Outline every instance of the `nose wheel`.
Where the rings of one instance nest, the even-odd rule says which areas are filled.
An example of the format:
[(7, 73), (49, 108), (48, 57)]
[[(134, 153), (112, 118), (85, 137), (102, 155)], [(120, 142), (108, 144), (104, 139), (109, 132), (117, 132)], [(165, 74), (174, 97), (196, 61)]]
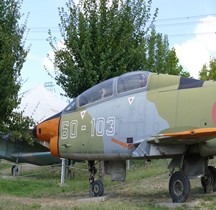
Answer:
[(95, 166), (95, 162), (93, 161), (89, 161), (88, 163), (90, 175), (89, 177), (90, 191), (89, 195), (95, 197), (102, 196), (104, 192), (104, 185), (102, 181), (100, 180), (95, 180), (95, 176), (97, 172), (97, 170)]
[(94, 197), (102, 196), (104, 192), (104, 186), (101, 180), (98, 180), (94, 181), (91, 185), (91, 191)]

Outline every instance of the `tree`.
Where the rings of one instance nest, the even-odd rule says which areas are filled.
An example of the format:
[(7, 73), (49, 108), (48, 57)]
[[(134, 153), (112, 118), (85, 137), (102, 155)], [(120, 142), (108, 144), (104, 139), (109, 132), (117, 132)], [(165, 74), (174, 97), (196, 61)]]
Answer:
[(65, 48), (57, 48), (56, 38), (52, 36), (51, 30), (49, 33), (49, 42), (54, 52), (54, 64), (56, 71), (55, 78), (57, 82), (65, 91), (67, 95), (72, 98), (75, 97), (88, 88), (102, 81), (129, 71), (133, 71), (143, 69), (147, 69), (151, 71), (159, 71), (161, 66), (172, 67), (172, 73), (175, 66), (178, 70), (174, 73), (181, 73), (181, 68), (174, 62), (178, 62), (173, 50), (169, 51), (167, 40), (163, 39), (162, 34), (157, 34), (154, 28), (154, 22), (157, 15), (157, 8), (151, 16), (151, 5), (152, 1), (138, 0), (111, 0), (113, 1), (105, 0), (96, 1), (94, 0), (85, 0), (76, 5), (73, 3), (67, 3), (66, 10), (63, 8), (59, 9), (61, 22), (59, 25)]
[(17, 115), (12, 111), (17, 107), (19, 103), (18, 92), (21, 86), (21, 70), (26, 58), (28, 50), (24, 50), (24, 44), (23, 37), (26, 27), (26, 22), (22, 25), (19, 24), (19, 20), (20, 20), (22, 16), (19, 11), (22, 3), (22, 1), (18, 0), (5, 0), (0, 2), (0, 117), (0, 131), (7, 131), (16, 124)]
[(216, 56), (214, 59), (214, 57), (210, 59), (209, 64), (208, 66), (208, 64), (204, 64), (200, 72), (199, 73), (199, 78), (202, 80), (216, 80)]
[(169, 46), (168, 37), (156, 32), (154, 25), (151, 29), (151, 31), (150, 35), (146, 38), (148, 45), (146, 62), (144, 64), (144, 68), (145, 68), (153, 72), (168, 74), (176, 75), (180, 75), (188, 77), (191, 75), (187, 72), (183, 71), (183, 69), (181, 65), (179, 65), (179, 60), (176, 55), (175, 49), (173, 47), (170, 51)]

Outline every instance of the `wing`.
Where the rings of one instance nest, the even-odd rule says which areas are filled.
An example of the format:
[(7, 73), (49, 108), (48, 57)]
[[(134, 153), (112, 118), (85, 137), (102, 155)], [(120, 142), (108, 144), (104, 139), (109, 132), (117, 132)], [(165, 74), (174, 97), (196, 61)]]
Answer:
[(60, 163), (61, 160), (59, 158), (52, 156), (50, 152), (30, 152), (26, 153), (13, 153), (10, 155), (14, 158), (18, 159), (18, 162), (28, 163), (38, 165), (51, 165)]
[(147, 140), (149, 144), (188, 144), (188, 145), (206, 141), (216, 138), (216, 128), (200, 128), (196, 129), (188, 130), (180, 132), (175, 132), (159, 134), (156, 136), (152, 137)]

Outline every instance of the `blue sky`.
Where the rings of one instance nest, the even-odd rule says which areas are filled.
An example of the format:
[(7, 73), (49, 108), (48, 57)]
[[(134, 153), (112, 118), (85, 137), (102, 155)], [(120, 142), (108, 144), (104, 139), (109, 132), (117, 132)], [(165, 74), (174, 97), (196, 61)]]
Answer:
[[(175, 47), (180, 64), (196, 78), (203, 64), (209, 61), (210, 57), (216, 56), (216, 0), (153, 0), (152, 6), (152, 10), (157, 7), (159, 10), (158, 16), (156, 22), (156, 31), (169, 35), (168, 36), (170, 47)], [(21, 91), (27, 90), (39, 84), (43, 84), (46, 82), (55, 82), (47, 73), (45, 70), (44, 65), (46, 65), (50, 72), (53, 73), (53, 68), (51, 64), (47, 59), (47, 54), (52, 55), (52, 49), (47, 41), (48, 33), (48, 29), (51, 29), (52, 33), (61, 41), (58, 28), (59, 18), (58, 7), (64, 7), (67, 1), (68, 0), (23, 0), (22, 13), (27, 14), (29, 11), (29, 14), (27, 26), (30, 30), (27, 37), (26, 47), (31, 45), (30, 52), (23, 67), (22, 72), (23, 85)], [(55, 88), (58, 93), (62, 91), (56, 84)]]

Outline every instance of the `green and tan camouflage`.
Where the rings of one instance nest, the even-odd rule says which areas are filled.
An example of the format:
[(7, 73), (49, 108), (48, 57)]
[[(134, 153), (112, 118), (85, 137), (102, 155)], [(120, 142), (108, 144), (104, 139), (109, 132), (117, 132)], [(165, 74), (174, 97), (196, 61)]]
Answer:
[[(126, 166), (125, 161), (131, 159), (150, 159), (172, 158), (168, 167), (172, 175), (170, 179), (169, 188), (170, 194), (174, 202), (185, 202), (190, 192), (190, 187), (189, 178), (200, 178), (205, 192), (216, 191), (216, 170), (213, 166), (208, 166), (208, 160), (216, 155), (216, 83), (213, 81), (204, 81), (178, 76), (159, 74), (153, 73), (146, 71), (137, 71), (135, 72), (127, 73), (100, 83), (84, 92), (76, 98), (60, 113), (50, 118), (38, 125), (35, 129), (35, 134), (38, 138), (49, 142), (51, 153), (56, 156), (74, 160), (89, 160), (90, 182), (92, 191), (95, 196), (102, 194), (103, 190), (103, 186), (98, 180), (94, 181), (95, 160), (104, 161), (105, 172), (111, 176), (112, 180), (124, 180), (126, 171)], [(100, 188), (99, 193), (93, 190)]]
[(59, 164), (62, 162), (59, 158), (52, 155), (51, 154), (48, 148), (42, 145), (37, 141), (35, 140), (32, 144), (28, 144), (28, 143), (22, 140), (15, 140), (12, 135), (13, 134), (7, 133), (9, 134), (0, 133), (0, 158), (6, 160), (7, 160), (16, 164), (12, 166), (12, 174), (14, 174), (14, 169), (16, 172), (19, 168), (15, 167), (17, 164), (24, 163), (28, 163), (40, 166), (51, 165)]

